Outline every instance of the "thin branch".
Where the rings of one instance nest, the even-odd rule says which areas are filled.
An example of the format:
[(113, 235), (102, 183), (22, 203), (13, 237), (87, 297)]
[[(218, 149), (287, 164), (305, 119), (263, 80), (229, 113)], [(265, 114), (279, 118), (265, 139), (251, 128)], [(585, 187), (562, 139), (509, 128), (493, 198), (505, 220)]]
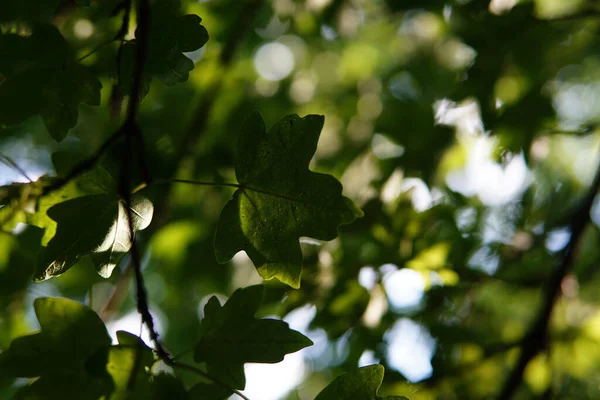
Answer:
[(228, 390), (230, 390), (234, 393), (241, 398), (245, 400), (250, 400), (249, 398), (239, 391), (230, 387), (229, 385), (216, 378), (204, 371), (194, 366), (182, 363), (176, 363), (172, 362), (167, 364), (173, 367), (192, 372), (209, 380)]
[(594, 179), (586, 195), (572, 217), (570, 227), (571, 237), (565, 249), (562, 261), (558, 267), (550, 276), (543, 294), (542, 306), (538, 314), (539, 316), (534, 322), (523, 340), (520, 356), (515, 366), (509, 375), (499, 395), (498, 400), (507, 400), (511, 398), (521, 383), (524, 371), (529, 362), (546, 347), (548, 340), (548, 328), (553, 309), (560, 294), (561, 283), (572, 266), (574, 259), (574, 254), (584, 231), (590, 220), (590, 212), (595, 198), (600, 188), (600, 165), (599, 165)]
[[(141, 88), (143, 79), (144, 68), (147, 56), (150, 16), (150, 5), (148, 0), (140, 0), (137, 4), (137, 39), (132, 80), (132, 87), (127, 110), (127, 116), (123, 126), (125, 134), (127, 154), (123, 159), (121, 167), (120, 192), (125, 202), (125, 206), (131, 240), (131, 247), (130, 252), (134, 269), (134, 273), (136, 288), (136, 298), (137, 308), (142, 317), (142, 321), (148, 329), (150, 337), (160, 358), (166, 362), (171, 360), (169, 353), (165, 350), (159, 340), (159, 336), (154, 325), (154, 321), (149, 309), (147, 292), (143, 280), (140, 253), (135, 238), (135, 231), (131, 194), (129, 188), (131, 176), (130, 154), (134, 154), (134, 139), (141, 140), (141, 133), (137, 124), (136, 120), (139, 109)], [(138, 148), (139, 158), (143, 160), (143, 149)]]
[(10, 167), (12, 168), (19, 173), (30, 182), (34, 182), (33, 181), (22, 168), (11, 159), (11, 158), (4, 154), (0, 152), (0, 160)]
[(76, 60), (78, 62), (80, 62), (86, 59), (99, 51), (105, 47), (120, 39), (120, 38), (116, 36), (112, 38), (104, 41), (99, 44), (90, 51)]
[(124, 9), (125, 12), (122, 18), (122, 22), (118, 32), (112, 38), (105, 41), (96, 46), (95, 48), (85, 55), (76, 60), (80, 62), (99, 51), (104, 47), (116, 41), (121, 41), (121, 45), (123, 44), (123, 40), (125, 37), (129, 29), (129, 23), (131, 12), (131, 0), (123, 0), (117, 7), (112, 14), (116, 14), (119, 10)]
[(64, 178), (56, 180), (53, 184), (46, 186), (43, 190), (41, 196), (49, 194), (49, 193), (60, 189), (72, 180), (80, 176), (80, 175), (94, 167), (103, 154), (107, 151), (109, 147), (119, 139), (124, 132), (123, 127), (121, 127), (103, 143), (97, 151), (89, 158), (81, 162), (71, 170), (71, 172)]
[[(240, 188), (241, 186), (240, 184), (230, 183), (224, 183), (203, 181), (180, 179), (171, 178), (173, 179), (156, 179), (151, 182), (154, 184), (161, 184), (180, 183), (201, 186), (224, 187)], [(142, 189), (137, 189), (140, 190)]]

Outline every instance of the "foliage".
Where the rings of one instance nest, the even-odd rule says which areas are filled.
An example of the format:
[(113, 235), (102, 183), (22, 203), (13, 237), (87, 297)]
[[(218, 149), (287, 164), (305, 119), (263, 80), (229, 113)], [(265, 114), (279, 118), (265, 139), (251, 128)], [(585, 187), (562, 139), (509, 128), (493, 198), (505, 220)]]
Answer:
[(596, 197), (600, 183), (598, 162), (599, 14), (596, 2), (465, 0), (392, 1), (344, 0), (201, 0), (25, 0), (0, 2), (0, 200), (0, 399), (226, 399), (230, 397), (261, 399), (570, 399), (599, 398), (600, 334), (598, 279), (600, 209)]

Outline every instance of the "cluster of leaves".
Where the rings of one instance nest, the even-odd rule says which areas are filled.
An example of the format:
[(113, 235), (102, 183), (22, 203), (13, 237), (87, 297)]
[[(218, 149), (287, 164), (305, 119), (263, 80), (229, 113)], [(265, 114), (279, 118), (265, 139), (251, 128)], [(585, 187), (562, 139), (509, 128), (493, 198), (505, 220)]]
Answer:
[[(395, 400), (403, 397), (378, 395), (386, 366), (388, 372), (382, 391), (427, 399), (510, 397), (596, 398), (600, 322), (597, 291), (598, 233), (597, 207), (591, 207), (597, 184), (587, 187), (591, 143), (596, 145), (597, 103), (579, 99), (598, 89), (598, 24), (594, 2), (518, 2), (498, 11), (500, 2), (486, 0), (370, 1), (245, 1), (123, 0), (95, 1), (0, 1), (0, 159), (16, 171), (22, 183), (2, 182), (0, 193), (0, 398), (140, 398), (224, 399), (246, 388), (246, 363), (279, 363), (287, 355), (308, 347), (324, 332), (327, 345), (319, 356), (303, 352), (313, 371), (290, 398)], [(130, 333), (119, 330), (114, 346), (104, 324), (137, 307), (150, 331), (151, 344)], [(279, 318), (311, 304), (316, 311), (304, 336)], [(527, 177), (515, 190), (517, 173), (508, 161), (522, 159)], [(415, 334), (414, 353), (394, 350), (393, 342), (410, 339)], [(42, 331), (31, 335), (27, 315), (34, 309)], [(495, 199), (477, 189), (500, 179)], [(423, 297), (407, 306), (401, 295), (420, 291)], [(430, 376), (412, 377), (407, 360), (421, 372), (431, 367)], [(45, 297), (49, 293), (81, 300), (87, 296), (89, 307), (70, 299)], [(469, 176), (474, 165), (490, 176)], [(151, 315), (155, 310), (163, 327), (155, 328)], [(408, 279), (417, 279), (422, 288), (406, 287)], [(291, 62), (295, 72), (278, 79)], [(453, 184), (450, 173), (469, 183)], [(230, 295), (226, 303), (212, 293)], [(131, 275), (136, 285), (127, 296)], [(522, 350), (516, 364), (513, 349)]]
[[(290, 329), (284, 321), (272, 319), (258, 319), (253, 316), (262, 302), (263, 287), (253, 286), (235, 292), (222, 307), (216, 297), (212, 297), (206, 305), (199, 341), (194, 350), (196, 361), (205, 364), (209, 372), (223, 381), (197, 384), (187, 391), (173, 375), (162, 372), (152, 372), (157, 360), (152, 351), (139, 337), (124, 331), (117, 331), (118, 344), (111, 346), (111, 339), (102, 321), (93, 310), (73, 300), (57, 298), (37, 298), (34, 304), (35, 312), (41, 328), (40, 332), (15, 339), (7, 350), (0, 354), (0, 371), (4, 377), (38, 378), (30, 385), (22, 388), (15, 394), (15, 399), (162, 399), (166, 398), (185, 399), (224, 400), (233, 394), (231, 388), (243, 389), (245, 385), (243, 366), (245, 362), (272, 363), (281, 361), (284, 355), (292, 353), (312, 344), (310, 340), (298, 332)], [(376, 394), (383, 378), (383, 367), (375, 365), (337, 378), (317, 396), (317, 400), (358, 398), (368, 400), (382, 399)], [(384, 397), (390, 400), (400, 397)]]

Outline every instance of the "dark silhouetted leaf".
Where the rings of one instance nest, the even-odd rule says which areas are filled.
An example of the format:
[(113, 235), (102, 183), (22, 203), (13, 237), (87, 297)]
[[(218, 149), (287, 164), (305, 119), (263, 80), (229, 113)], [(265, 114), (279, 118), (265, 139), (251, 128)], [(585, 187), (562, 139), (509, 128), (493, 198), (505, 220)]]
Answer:
[(259, 363), (276, 363), (282, 361), (285, 355), (299, 350), (313, 344), (310, 340), (300, 333), (289, 328), (287, 323), (280, 320), (270, 319), (257, 319), (253, 316), (259, 309), (263, 296), (263, 287), (259, 285), (236, 290), (223, 307), (215, 296), (210, 299), (204, 309), (205, 316), (201, 323), (200, 334), (200, 339), (194, 350), (195, 361), (206, 363), (209, 373), (220, 378), (234, 388), (243, 389), (245, 386), (244, 363), (250, 362)]
[(334, 177), (309, 171), (308, 166), (315, 151), (324, 120), (322, 116), (312, 115), (301, 118), (296, 115), (288, 116), (278, 122), (267, 134), (263, 119), (259, 113), (254, 113), (244, 123), (237, 145), (236, 175), (240, 186), (222, 212), (215, 239), (215, 249), (217, 260), (222, 263), (228, 261), (240, 250), (245, 250), (264, 279), (276, 278), (294, 288), (299, 288), (302, 263), (302, 254), (299, 242), (299, 236), (307, 236), (322, 240), (333, 240), (337, 235), (338, 226), (352, 222), (356, 218), (362, 216), (362, 212), (347, 198), (342, 195), (342, 186)]
[[(121, 256), (128, 251), (131, 246), (131, 241), (125, 204), (113, 194), (100, 194), (80, 197), (60, 203), (48, 209), (47, 215), (58, 224), (55, 236), (49, 241), (36, 272), (35, 279), (39, 281), (45, 280), (63, 273), (76, 263), (82, 256), (91, 255), (98, 272), (102, 277), (109, 277)], [(147, 199), (141, 196), (133, 196), (132, 205), (133, 223), (135, 230), (141, 230), (146, 228), (152, 219), (153, 209), (152, 203)]]
[[(194, 67), (194, 62), (181, 53), (194, 51), (205, 45), (209, 38), (207, 30), (201, 24), (202, 19), (196, 15), (179, 15), (179, 2), (163, 1), (157, 1), (153, 9), (150, 27), (149, 45), (143, 80), (143, 86), (141, 92), (142, 98), (147, 93), (152, 79), (156, 78), (168, 86), (187, 81), (190, 72)], [(133, 40), (124, 45), (121, 59), (120, 80), (123, 93), (130, 94), (137, 42)]]
[(67, 43), (58, 30), (53, 25), (36, 25), (30, 37), (24, 37), (13, 34), (0, 35), (0, 73), (5, 78), (0, 87), (0, 126), (13, 126), (21, 123), (30, 117), (40, 115), (51, 136), (58, 141), (64, 139), (68, 132), (77, 122), (79, 104), (99, 105), (101, 84), (93, 73), (71, 59)]

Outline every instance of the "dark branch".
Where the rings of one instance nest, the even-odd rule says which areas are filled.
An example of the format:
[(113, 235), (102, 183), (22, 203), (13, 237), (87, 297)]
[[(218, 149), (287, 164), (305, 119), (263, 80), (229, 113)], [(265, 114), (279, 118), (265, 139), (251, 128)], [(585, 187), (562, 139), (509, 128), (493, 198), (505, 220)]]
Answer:
[(574, 254), (583, 233), (590, 220), (590, 212), (595, 197), (600, 187), (600, 164), (594, 179), (586, 195), (572, 217), (570, 227), (571, 237), (564, 251), (563, 259), (557, 268), (550, 276), (543, 293), (542, 305), (537, 318), (523, 339), (520, 356), (506, 381), (498, 398), (500, 400), (507, 400), (511, 398), (521, 383), (524, 371), (528, 363), (540, 352), (547, 347), (549, 332), (549, 324), (553, 309), (560, 294), (561, 283), (573, 265)]
[(140, 253), (135, 238), (135, 229), (133, 220), (131, 192), (129, 188), (131, 180), (131, 155), (137, 154), (140, 160), (140, 164), (145, 167), (143, 148), (134, 145), (135, 140), (142, 144), (141, 133), (136, 121), (139, 109), (141, 88), (143, 80), (144, 68), (147, 56), (150, 16), (150, 5), (148, 0), (140, 0), (137, 4), (137, 31), (136, 38), (137, 42), (134, 63), (131, 93), (128, 104), (126, 118), (122, 128), (125, 134), (126, 146), (126, 154), (122, 160), (120, 182), (120, 193), (124, 200), (131, 239), (131, 247), (130, 251), (134, 272), (136, 288), (137, 311), (141, 314), (143, 324), (148, 328), (150, 337), (160, 358), (164, 360), (170, 360), (170, 356), (160, 343), (158, 334), (154, 326), (154, 321), (149, 309), (147, 292), (143, 280)]

